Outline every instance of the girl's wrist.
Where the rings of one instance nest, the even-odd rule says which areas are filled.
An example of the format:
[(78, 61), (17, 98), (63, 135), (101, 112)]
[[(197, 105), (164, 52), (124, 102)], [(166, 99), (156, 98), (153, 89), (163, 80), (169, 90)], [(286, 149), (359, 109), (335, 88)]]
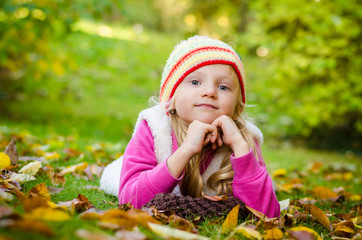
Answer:
[(235, 157), (240, 157), (246, 154), (250, 151), (250, 147), (249, 146), (245, 140), (241, 141), (238, 141), (230, 145), (231, 148), (233, 152)]

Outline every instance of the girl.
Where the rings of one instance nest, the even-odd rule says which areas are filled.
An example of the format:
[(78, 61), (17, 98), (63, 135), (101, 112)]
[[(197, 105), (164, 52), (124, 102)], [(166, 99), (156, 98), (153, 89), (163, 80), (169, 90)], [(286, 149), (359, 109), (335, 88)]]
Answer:
[[(272, 187), (272, 182), (264, 164), (260, 149), (263, 139), (262, 133), (256, 126), (242, 118), (241, 114), (245, 105), (245, 76), (243, 66), (237, 53), (226, 43), (205, 36), (194, 36), (178, 44), (171, 54), (163, 71), (158, 105), (142, 111), (139, 115), (133, 135), (125, 151), (124, 156), (106, 167), (101, 178), (101, 186), (107, 193), (118, 194), (120, 204), (130, 202), (137, 208), (141, 207), (159, 193), (173, 193), (198, 197), (205, 195), (234, 195), (247, 205), (265, 214), (269, 217), (275, 217), (280, 215), (280, 207)], [(120, 180), (118, 185), (116, 179)]]

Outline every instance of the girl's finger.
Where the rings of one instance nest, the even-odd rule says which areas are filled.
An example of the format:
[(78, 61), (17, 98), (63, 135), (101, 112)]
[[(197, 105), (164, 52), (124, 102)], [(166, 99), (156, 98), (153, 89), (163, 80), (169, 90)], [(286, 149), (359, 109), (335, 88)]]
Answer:
[(211, 138), (212, 138), (211, 133), (207, 133), (204, 140), (203, 144), (204, 146), (208, 144), (210, 142)]

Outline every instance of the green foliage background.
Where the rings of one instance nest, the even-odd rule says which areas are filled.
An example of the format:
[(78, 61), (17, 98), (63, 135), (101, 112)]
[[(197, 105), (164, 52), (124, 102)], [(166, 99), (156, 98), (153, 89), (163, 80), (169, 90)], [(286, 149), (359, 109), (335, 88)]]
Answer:
[(36, 0), (7, 0), (0, 2), (0, 99), (1, 121), (6, 124), (24, 125), (36, 130), (37, 126), (47, 126), (47, 130), (65, 134), (73, 133), (88, 137), (106, 138), (115, 141), (126, 140), (130, 137), (138, 112), (148, 106), (148, 97), (157, 94), (163, 66), (174, 45), (182, 39), (195, 34), (211, 35), (227, 42), (239, 52), (243, 59), (247, 75), (247, 103), (255, 106), (248, 109), (249, 113), (259, 124), (264, 133), (270, 137), (296, 139), (315, 146), (341, 147), (360, 150), (362, 127), (361, 40), (362, 10), (357, 1), (328, 1), (320, 0), (297, 2), (278, 0), (272, 2), (265, 0), (250, 1), (234, 0), (222, 1), (210, 0), (192, 1), (188, 0), (124, 1), (106, 0), (102, 1)]

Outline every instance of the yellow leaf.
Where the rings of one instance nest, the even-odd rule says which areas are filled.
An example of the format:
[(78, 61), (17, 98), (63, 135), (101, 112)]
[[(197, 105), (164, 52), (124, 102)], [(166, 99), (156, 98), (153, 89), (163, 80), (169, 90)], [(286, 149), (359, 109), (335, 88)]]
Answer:
[(10, 166), (11, 164), (10, 158), (6, 153), (2, 152), (0, 154), (0, 171)]
[(84, 163), (81, 163), (67, 167), (66, 169), (62, 170), (60, 174), (62, 175), (66, 175), (64, 174), (75, 172), (80, 173), (84, 171), (84, 168), (85, 170), (88, 166), (88, 163), (86, 162), (82, 162)]
[(51, 160), (56, 160), (62, 157), (61, 156), (61, 155), (55, 152), (45, 152), (44, 154), (46, 159)]
[(336, 228), (333, 232), (333, 235), (336, 236), (350, 238), (354, 235), (355, 232), (354, 229), (351, 228), (347, 226), (342, 225), (337, 227)]
[(271, 228), (273, 229), (268, 229), (263, 237), (263, 239), (270, 240), (278, 240), (283, 238), (284, 236), (283, 232), (278, 228)]
[(312, 194), (316, 197), (320, 199), (330, 199), (337, 198), (338, 196), (338, 195), (329, 189), (325, 187), (319, 186), (317, 187), (316, 187), (312, 190)]
[(261, 240), (262, 238), (261, 234), (257, 231), (254, 229), (248, 227), (242, 226), (244, 225), (239, 225), (235, 230), (235, 232), (240, 234), (244, 236), (245, 238), (250, 239), (254, 239)]
[(41, 167), (41, 162), (37, 161), (33, 162), (31, 162), (23, 167), (19, 170), (19, 173), (27, 174), (32, 176), (36, 174)]
[[(299, 227), (294, 227), (288, 230), (288, 233), (293, 236), (295, 235), (293, 234), (298, 234), (300, 240), (301, 239), (307, 239), (307, 237), (314, 237), (315, 240), (322, 240), (322, 239), (318, 233), (311, 229), (307, 227), (301, 226), (297, 226)], [(303, 236), (304, 234), (304, 238)]]
[(239, 204), (238, 204), (230, 211), (221, 227), (221, 232), (224, 233), (228, 231), (230, 231), (236, 228), (237, 224), (239, 209)]
[(283, 177), (287, 174), (287, 170), (285, 169), (278, 169), (272, 172), (272, 177), (274, 178)]
[(328, 218), (324, 212), (319, 208), (312, 204), (308, 204), (307, 206), (306, 204), (307, 209), (311, 212), (312, 216), (313, 216), (324, 226), (330, 231), (334, 230), (333, 229), (333, 227), (330, 222)]
[(52, 208), (42, 207), (38, 207), (40, 208), (36, 208), (29, 213), (27, 213), (26, 212), (25, 217), (29, 219), (34, 219), (48, 221), (55, 221), (53, 222), (64, 221), (68, 220), (71, 218), (67, 213), (62, 210)]
[(164, 238), (169, 239), (167, 238), (175, 239), (194, 240), (208, 240), (209, 238), (199, 235), (187, 232), (177, 229), (166, 226), (161, 225), (152, 223), (149, 222), (148, 225), (151, 230), (156, 234)]
[(350, 200), (353, 201), (360, 201), (362, 199), (361, 195), (356, 194), (351, 196), (350, 195)]

